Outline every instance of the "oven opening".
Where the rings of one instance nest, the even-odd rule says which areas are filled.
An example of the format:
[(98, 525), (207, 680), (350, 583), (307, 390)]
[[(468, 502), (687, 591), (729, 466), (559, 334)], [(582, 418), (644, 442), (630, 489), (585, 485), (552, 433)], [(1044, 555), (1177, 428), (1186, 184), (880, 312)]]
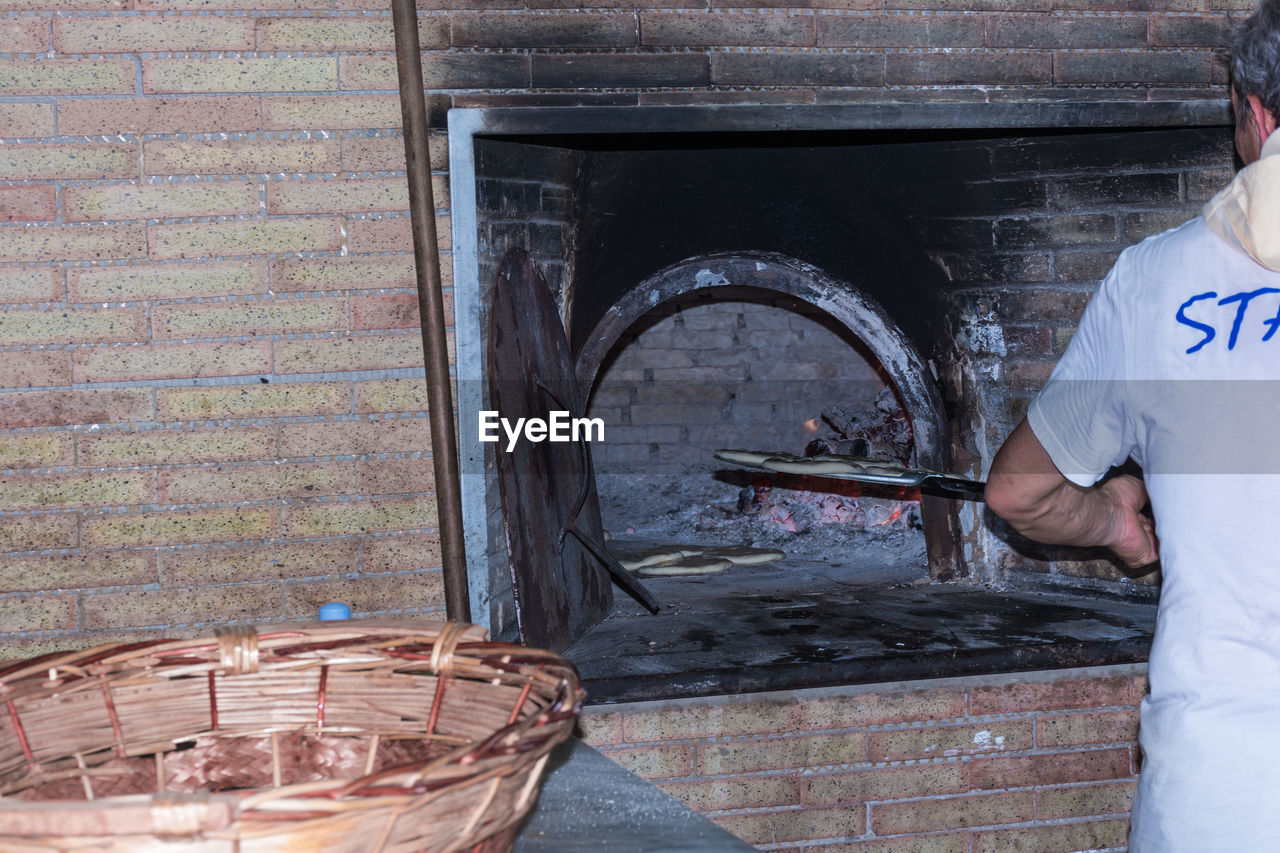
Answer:
[[(715, 456), (722, 448), (806, 456), (833, 453), (981, 479), (999, 441), (1021, 415), (1100, 273), (1137, 229), (1183, 220), (1230, 145), (1229, 128), (1169, 127), (1159, 105), (1109, 104), (1075, 110), (1070, 128), (1033, 105), (1024, 114), (961, 104), (906, 118), (869, 109), (482, 109), (450, 113), (450, 163), (461, 436), (506, 383), (530, 385), (529, 400), (576, 400), (576, 414), (603, 424), (603, 439), (589, 444), (584, 477), (572, 452), (556, 463), (531, 457), (513, 474), (503, 450), (473, 442), (462, 447), (472, 609), (497, 638), (527, 640), (568, 613), (578, 627), (554, 639), (580, 670), (594, 703), (1131, 662), (1146, 659), (1154, 620), (1155, 584), (1124, 579), (1101, 553), (1038, 548), (1015, 538), (976, 500), (731, 464)], [(597, 536), (612, 557), (632, 564), (664, 549), (695, 552), (656, 561), (705, 565), (629, 574), (662, 604), (656, 615), (611, 578), (584, 542)], [(527, 342), (535, 326), (559, 339), (544, 355), (513, 357), (494, 340)], [(516, 279), (543, 303), (537, 324), (509, 293)], [(514, 279), (502, 270), (513, 248), (528, 257), (530, 273)], [(570, 584), (596, 596), (585, 608), (552, 573), (567, 568)], [(581, 509), (576, 532), (542, 508)], [(529, 605), (549, 593), (564, 597), (543, 611)]]

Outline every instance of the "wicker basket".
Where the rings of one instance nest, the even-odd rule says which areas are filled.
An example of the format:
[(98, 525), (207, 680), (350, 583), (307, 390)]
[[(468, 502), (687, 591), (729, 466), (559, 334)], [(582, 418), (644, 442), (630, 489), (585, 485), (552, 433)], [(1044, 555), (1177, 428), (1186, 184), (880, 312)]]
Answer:
[(482, 628), (455, 623), (326, 622), (322, 623), (222, 630), (205, 639), (106, 645), (80, 652), (50, 655), (0, 669), (0, 850), (10, 853), (42, 851), (211, 853), (493, 851), (508, 849), (518, 823), (535, 799), (542, 769), (553, 746), (570, 735), (582, 696), (574, 668), (552, 652), (486, 642)]

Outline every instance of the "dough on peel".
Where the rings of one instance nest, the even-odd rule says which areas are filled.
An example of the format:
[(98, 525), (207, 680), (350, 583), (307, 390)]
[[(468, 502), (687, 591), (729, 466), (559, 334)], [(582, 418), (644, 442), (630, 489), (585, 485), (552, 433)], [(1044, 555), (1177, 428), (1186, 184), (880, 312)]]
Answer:
[(848, 463), (837, 461), (806, 459), (795, 461), (774, 457), (765, 461), (764, 465), (767, 469), (784, 473), (801, 474), (841, 474), (850, 475), (863, 473), (860, 469), (856, 469)]
[(758, 467), (774, 455), (754, 451), (731, 449), (722, 449), (715, 452), (715, 458), (731, 463)]
[(703, 552), (702, 556), (709, 558), (722, 558), (730, 560), (734, 565), (754, 565), (784, 559), (786, 554), (780, 550), (737, 545), (709, 546)]
[(683, 557), (674, 561), (642, 567), (636, 571), (637, 575), (643, 577), (658, 577), (702, 575), (720, 573), (730, 568), (733, 564), (730, 560), (722, 558), (711, 558), (699, 555), (695, 556)]
[(633, 572), (645, 567), (661, 564), (700, 554), (702, 550), (686, 546), (667, 545), (628, 552), (620, 552), (612, 554), (623, 568)]

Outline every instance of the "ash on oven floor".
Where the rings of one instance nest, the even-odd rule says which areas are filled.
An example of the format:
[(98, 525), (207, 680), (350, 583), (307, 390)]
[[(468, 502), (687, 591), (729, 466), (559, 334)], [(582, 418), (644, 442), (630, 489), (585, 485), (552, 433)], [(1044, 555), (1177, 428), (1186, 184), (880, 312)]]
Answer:
[[(1019, 577), (1017, 589), (995, 590), (962, 584), (918, 583), (924, 573), (919, 567), (895, 565), (891, 560), (856, 565), (791, 556), (779, 562), (735, 566), (725, 573), (703, 577), (647, 578), (645, 583), (664, 605), (660, 614), (651, 615), (619, 589), (612, 613), (563, 654), (579, 668), (591, 704), (765, 691), (1145, 661), (1155, 625), (1155, 600), (1137, 600), (1096, 591), (1049, 587), (1034, 577)], [(641, 548), (655, 543), (628, 542), (627, 548)]]

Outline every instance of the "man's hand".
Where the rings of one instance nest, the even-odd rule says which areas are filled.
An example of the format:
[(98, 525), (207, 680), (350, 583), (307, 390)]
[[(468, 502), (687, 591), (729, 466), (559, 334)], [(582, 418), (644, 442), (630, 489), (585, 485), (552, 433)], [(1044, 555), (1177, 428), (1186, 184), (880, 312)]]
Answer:
[(1147, 501), (1145, 486), (1136, 478), (1124, 475), (1090, 488), (1076, 486), (1060, 473), (1024, 418), (997, 453), (988, 477), (984, 495), (988, 506), (1024, 536), (1048, 544), (1108, 547), (1130, 567), (1144, 566), (1158, 559), (1158, 547), (1152, 520), (1141, 512)]
[(1158, 546), (1153, 519), (1141, 511), (1148, 501), (1145, 485), (1137, 478), (1127, 475), (1122, 475), (1109, 480), (1097, 487), (1100, 493), (1111, 499), (1112, 508), (1107, 541), (1100, 543), (1111, 549), (1129, 567), (1136, 568), (1148, 565), (1159, 559)]

